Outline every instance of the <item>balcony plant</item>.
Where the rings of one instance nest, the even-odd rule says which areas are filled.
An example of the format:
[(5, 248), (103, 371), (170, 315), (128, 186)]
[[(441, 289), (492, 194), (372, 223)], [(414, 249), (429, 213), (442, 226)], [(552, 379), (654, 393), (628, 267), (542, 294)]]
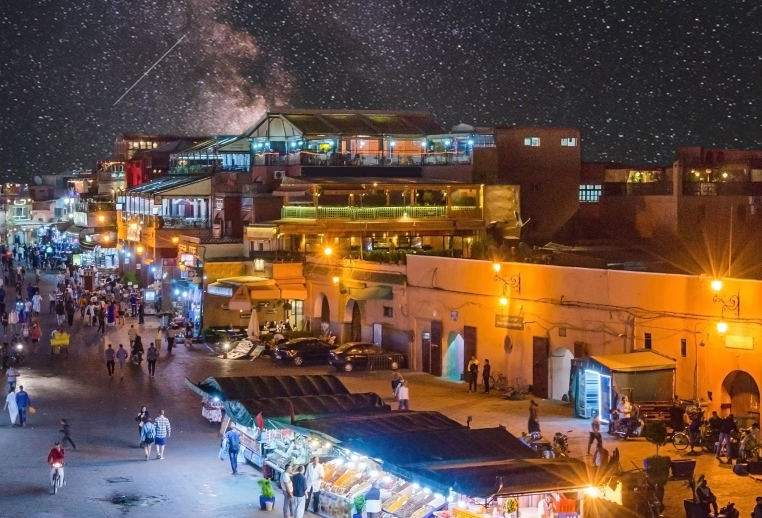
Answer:
[(260, 502), (260, 506), (262, 510), (266, 510), (270, 511), (273, 509), (275, 501), (275, 497), (271, 479), (265, 478), (260, 478), (257, 482), (260, 487), (260, 491), (261, 493), (259, 498)]

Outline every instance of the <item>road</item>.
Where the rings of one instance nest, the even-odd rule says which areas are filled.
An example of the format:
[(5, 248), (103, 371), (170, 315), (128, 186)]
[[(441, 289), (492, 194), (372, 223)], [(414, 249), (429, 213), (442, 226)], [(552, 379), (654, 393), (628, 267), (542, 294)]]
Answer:
[[(29, 417), (28, 428), (11, 427), (6, 413), (0, 417), (0, 447), (4, 480), (0, 487), (0, 516), (63, 517), (167, 516), (171, 512), (189, 516), (237, 517), (258, 515), (257, 471), (251, 466), (243, 467), (238, 477), (231, 474), (228, 464), (217, 459), (219, 445), (218, 426), (207, 423), (200, 415), (200, 398), (183, 384), (185, 377), (197, 382), (211, 376), (298, 374), (334, 372), (326, 366), (296, 367), (275, 365), (267, 359), (239, 361), (217, 359), (198, 346), (191, 351), (180, 345), (170, 357), (163, 350), (155, 378), (149, 378), (145, 366), (128, 365), (123, 376), (108, 377), (102, 354), (106, 343), (129, 345), (127, 329), (134, 324), (149, 343), (158, 324), (155, 318), (146, 317), (146, 324), (138, 327), (136, 319), (128, 319), (125, 327), (107, 328), (105, 335), (96, 335), (95, 328), (80, 326), (78, 315), (72, 329), (70, 358), (50, 358), (47, 344), (21, 368), (20, 382), (29, 393), (37, 413)], [(500, 396), (468, 393), (465, 385), (411, 372), (404, 374), (410, 385), (411, 410), (437, 410), (464, 424), (471, 415), (473, 428), (503, 425), (516, 435), (526, 428), (527, 402), (504, 401)], [(762, 486), (751, 478), (734, 476), (728, 465), (719, 465), (711, 454), (698, 457), (697, 473), (705, 473), (720, 502), (735, 501), (745, 517), (753, 509), (755, 495), (762, 494)], [(134, 416), (143, 404), (156, 416), (164, 408), (173, 428), (163, 460), (144, 461)], [(571, 418), (568, 404), (540, 400), (541, 424), (546, 435), (569, 429), (572, 454), (584, 460), (589, 422)], [(56, 497), (49, 494), (46, 454), (59, 437), (59, 419), (68, 418), (78, 450), (67, 449), (66, 485)], [(386, 398), (390, 396), (388, 372), (338, 374), (352, 392), (374, 391)], [(604, 437), (610, 450), (619, 446), (625, 470), (653, 453), (655, 449), (641, 439), (625, 443)], [(683, 482), (677, 481), (667, 484), (667, 516), (683, 516), (682, 499), (691, 496)], [(54, 317), (45, 313), (42, 318), (44, 336), (52, 329)], [(43, 296), (47, 295), (52, 278), (43, 279)], [(669, 445), (661, 451), (676, 458), (678, 453)]]

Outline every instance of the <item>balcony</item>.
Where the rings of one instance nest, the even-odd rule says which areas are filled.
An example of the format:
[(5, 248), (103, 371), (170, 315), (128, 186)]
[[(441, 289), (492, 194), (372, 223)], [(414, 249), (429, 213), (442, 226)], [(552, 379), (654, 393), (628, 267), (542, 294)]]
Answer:
[(284, 206), (281, 210), (281, 219), (343, 219), (356, 221), (411, 218), (412, 219), (473, 218), (477, 219), (482, 217), (482, 210), (475, 206), (393, 206), (371, 207), (325, 207), (303, 206)]
[(157, 216), (157, 224), (159, 229), (193, 229), (210, 228), (210, 218), (204, 218), (174, 217), (162, 216)]
[(111, 212), (116, 211), (116, 207), (115, 203), (111, 202), (98, 202), (80, 201), (76, 201), (72, 206), (72, 211), (75, 212), (91, 213), (94, 212)]
[(673, 195), (673, 184), (670, 182), (654, 182), (636, 183), (614, 182), (603, 183), (602, 195), (605, 197), (612, 196), (648, 196)]
[(762, 182), (734, 181), (728, 182), (687, 182), (683, 184), (683, 195), (688, 196), (762, 196)]
[(300, 166), (346, 166), (350, 167), (365, 166), (419, 166), (442, 165), (468, 165), (472, 163), (472, 158), (470, 154), (451, 152), (436, 152), (415, 154), (411, 155), (405, 154), (358, 153), (353, 155), (349, 153), (314, 153), (303, 151), (282, 155), (276, 152), (255, 154), (254, 165), (261, 166), (285, 166), (289, 165)]

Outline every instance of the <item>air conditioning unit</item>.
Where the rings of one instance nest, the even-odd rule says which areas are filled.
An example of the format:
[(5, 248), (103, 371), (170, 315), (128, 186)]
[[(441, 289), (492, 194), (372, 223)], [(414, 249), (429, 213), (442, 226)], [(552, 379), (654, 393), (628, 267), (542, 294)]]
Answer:
[(286, 175), (286, 171), (274, 171), (274, 179), (277, 180), (282, 180), (284, 179)]

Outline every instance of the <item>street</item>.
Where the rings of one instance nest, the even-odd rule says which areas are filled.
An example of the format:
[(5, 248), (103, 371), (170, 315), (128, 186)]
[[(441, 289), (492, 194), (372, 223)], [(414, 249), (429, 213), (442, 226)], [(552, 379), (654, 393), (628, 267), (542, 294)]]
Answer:
[[(210, 376), (227, 376), (324, 373), (334, 372), (328, 366), (295, 367), (275, 365), (268, 359), (249, 361), (222, 360), (209, 356), (209, 351), (196, 345), (192, 351), (181, 345), (169, 357), (163, 348), (154, 379), (147, 377), (147, 366), (126, 365), (123, 378), (118, 369), (112, 379), (107, 374), (103, 353), (105, 343), (129, 345), (127, 330), (132, 323), (141, 330), (146, 347), (154, 335), (158, 320), (146, 315), (146, 324), (138, 327), (136, 319), (128, 319), (125, 327), (107, 328), (105, 335), (96, 335), (94, 327), (82, 327), (78, 313), (72, 333), (69, 359), (49, 357), (48, 339), (43, 338), (38, 355), (29, 355), (18, 382), (27, 390), (38, 413), (29, 416), (27, 429), (10, 426), (7, 411), (0, 418), (0, 443), (4, 480), (0, 487), (0, 508), (3, 516), (56, 517), (166, 516), (171, 513), (189, 516), (253, 516), (259, 513), (256, 469), (243, 465), (238, 476), (231, 475), (228, 463), (217, 459), (219, 446), (218, 425), (209, 423), (201, 417), (200, 398), (183, 384), (186, 376), (195, 383)], [(410, 406), (412, 410), (437, 410), (464, 424), (470, 415), (472, 428), (490, 427), (502, 424), (518, 436), (526, 427), (528, 401), (504, 401), (499, 394), (470, 394), (464, 384), (448, 382), (421, 373), (405, 372), (410, 385)], [(762, 486), (751, 478), (735, 476), (727, 464), (719, 465), (711, 454), (699, 455), (696, 474), (705, 474), (721, 506), (732, 500), (747, 517)], [(546, 436), (569, 429), (572, 456), (584, 458), (589, 422), (571, 418), (568, 404), (540, 400), (540, 423)], [(147, 463), (138, 444), (138, 429), (134, 417), (142, 405), (146, 405), (154, 419), (163, 408), (173, 427), (163, 460), (155, 460), (155, 451)], [(59, 438), (60, 418), (68, 418), (77, 450), (66, 446), (66, 485), (55, 497), (49, 492), (46, 454)], [(337, 374), (352, 392), (373, 391), (390, 400), (389, 372)], [(642, 466), (642, 459), (654, 453), (655, 448), (641, 439), (624, 442), (603, 436), (607, 449), (620, 448), (624, 470)], [(666, 517), (683, 516), (682, 500), (691, 494), (681, 480), (668, 483)], [(50, 333), (56, 317), (45, 312), (41, 316), (44, 338)], [(45, 274), (42, 291), (43, 298), (49, 293), (53, 277)], [(671, 445), (661, 450), (674, 458), (680, 456)]]

